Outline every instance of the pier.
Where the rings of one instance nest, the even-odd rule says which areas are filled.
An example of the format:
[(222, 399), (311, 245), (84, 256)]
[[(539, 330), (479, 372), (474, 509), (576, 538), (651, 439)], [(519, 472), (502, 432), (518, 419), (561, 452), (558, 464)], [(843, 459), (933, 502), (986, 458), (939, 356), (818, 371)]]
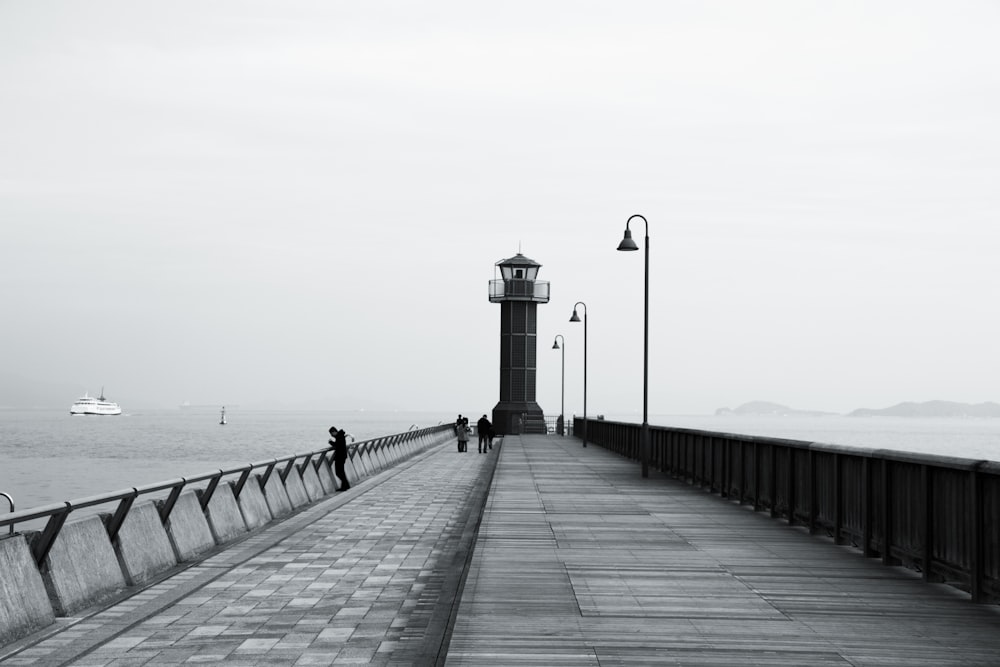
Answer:
[(1000, 657), (1000, 608), (975, 602), (952, 585), (925, 580), (916, 570), (887, 564), (857, 549), (743, 503), (654, 468), (644, 480), (632, 458), (599, 446), (582, 448), (578, 438), (543, 435), (509, 435), (489, 454), (457, 453), (453, 442), (440, 443), (369, 475), (346, 492), (329, 495), (113, 599), (56, 619), (54, 624), (0, 648), (2, 665), (174, 665), (192, 663), (244, 665), (612, 665), (635, 664), (721, 665), (991, 665)]

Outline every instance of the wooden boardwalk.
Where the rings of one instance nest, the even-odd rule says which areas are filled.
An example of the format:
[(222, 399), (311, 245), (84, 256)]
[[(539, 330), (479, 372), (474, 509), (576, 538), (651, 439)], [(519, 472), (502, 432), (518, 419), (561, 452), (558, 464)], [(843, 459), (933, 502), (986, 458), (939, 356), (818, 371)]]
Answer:
[(583, 449), (578, 439), (549, 436), (506, 437), (494, 478), (447, 653), (447, 665), (852, 665), (1000, 665), (1000, 608), (972, 604), (964, 595), (945, 585), (924, 584), (914, 572), (885, 566), (852, 550), (653, 472), (644, 481), (636, 464), (594, 446)]

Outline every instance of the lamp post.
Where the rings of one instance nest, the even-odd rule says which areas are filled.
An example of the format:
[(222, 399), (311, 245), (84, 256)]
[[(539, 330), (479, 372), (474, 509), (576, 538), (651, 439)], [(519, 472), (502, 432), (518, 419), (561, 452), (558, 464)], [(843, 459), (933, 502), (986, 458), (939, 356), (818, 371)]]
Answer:
[(583, 443), (583, 447), (587, 447), (587, 307), (585, 303), (581, 302), (577, 302), (574, 306), (572, 315), (569, 322), (581, 322), (577, 312), (577, 306), (583, 306), (584, 316), (583, 315), (584, 337), (584, 364), (583, 387), (583, 433), (582, 437)]
[[(560, 436), (565, 435), (564, 407), (565, 385), (565, 340), (563, 336), (557, 333), (554, 340), (553, 349), (561, 349), (562, 361), (561, 370), (562, 368), (561, 381), (561, 407), (558, 432)], [(559, 339), (562, 339), (563, 344), (561, 348), (559, 344)]]
[(636, 214), (629, 217), (627, 221), (624, 236), (617, 249), (621, 251), (636, 251), (638, 247), (632, 238), (629, 224), (633, 219), (638, 218), (644, 223), (645, 231), (644, 247), (645, 253), (644, 315), (644, 345), (643, 368), (643, 420), (641, 428), (641, 449), (640, 447), (642, 477), (646, 478), (649, 474), (648, 468), (650, 444), (648, 418), (648, 377), (649, 321), (649, 246), (648, 223), (644, 216)]

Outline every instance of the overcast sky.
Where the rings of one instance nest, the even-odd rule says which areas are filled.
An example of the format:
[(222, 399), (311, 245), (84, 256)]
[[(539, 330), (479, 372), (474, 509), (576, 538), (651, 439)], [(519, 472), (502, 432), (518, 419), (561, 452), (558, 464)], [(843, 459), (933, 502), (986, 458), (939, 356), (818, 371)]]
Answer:
[(650, 226), (650, 414), (699, 414), (757, 399), (832, 411), (935, 399), (977, 402), (1000, 399), (1000, 3), (970, 1), (532, 2), (0, 1), (0, 373), (34, 382), (71, 383), (129, 404), (174, 406), (180, 403), (375, 405), (477, 414), (491, 410), (499, 395), (499, 307), (487, 300), (495, 263), (520, 251), (543, 265), (538, 279), (551, 281), (551, 302), (539, 307), (538, 401), (549, 415), (559, 413), (561, 356), (550, 347), (556, 333), (566, 336), (566, 412), (582, 412), (583, 327), (567, 321), (577, 300), (588, 304), (589, 413), (641, 412), (643, 254), (615, 252), (629, 215), (645, 214)]

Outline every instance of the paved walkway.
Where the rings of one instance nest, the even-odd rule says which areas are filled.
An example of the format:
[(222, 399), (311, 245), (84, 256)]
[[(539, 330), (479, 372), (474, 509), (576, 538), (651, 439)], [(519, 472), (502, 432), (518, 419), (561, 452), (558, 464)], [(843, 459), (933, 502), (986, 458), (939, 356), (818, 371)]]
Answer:
[(913, 571), (886, 567), (851, 550), (652, 471), (649, 479), (641, 479), (639, 465), (592, 445), (584, 450), (577, 439), (537, 436), (507, 439), (493, 482), (447, 656), (447, 665), (713, 665), (819, 665), (1000, 666), (1000, 607), (976, 605), (947, 585), (925, 585)]
[[(924, 584), (913, 572), (881, 566), (880, 562), (658, 474), (642, 480), (636, 464), (570, 437), (507, 437), (500, 451), (458, 454), (447, 444), (357, 485), (127, 598), (84, 617), (61, 620), (56, 630), (0, 651), (1, 665), (156, 666), (194, 663), (236, 665), (619, 665), (1000, 665), (1000, 609), (973, 604), (948, 586)], [(472, 546), (484, 501), (486, 505), (473, 552)]]
[(262, 665), (433, 665), (442, 651), (498, 450), (482, 456), (474, 450), (460, 455), (452, 444), (441, 446), (321, 502), (129, 598), (83, 618), (59, 620), (60, 628), (46, 638), (0, 649), (0, 665), (159, 666), (187, 664)]

